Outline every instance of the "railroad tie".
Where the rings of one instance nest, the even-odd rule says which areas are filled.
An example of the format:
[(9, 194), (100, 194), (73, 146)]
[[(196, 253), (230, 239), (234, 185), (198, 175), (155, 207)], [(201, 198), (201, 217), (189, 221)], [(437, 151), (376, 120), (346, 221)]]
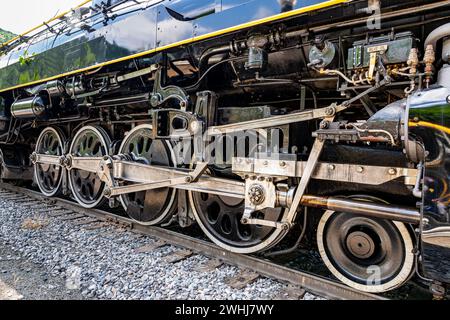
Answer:
[(110, 226), (110, 224), (105, 222), (99, 222), (101, 223), (90, 224), (82, 227), (86, 230), (95, 230), (100, 229), (105, 227)]
[(272, 300), (302, 300), (306, 293), (306, 290), (301, 287), (292, 285), (290, 285), (280, 291), (280, 293)]
[(90, 218), (86, 218), (84, 219), (80, 219), (76, 221), (74, 221), (71, 223), (75, 226), (83, 226), (94, 223), (99, 222), (99, 220)]
[(231, 287), (235, 289), (239, 289), (240, 290), (244, 288), (255, 281), (260, 277), (260, 275), (252, 271), (246, 270), (243, 271), (242, 271), (236, 275), (225, 280), (225, 283)]
[[(38, 202), (35, 200), (30, 200), (29, 202), (21, 203), (22, 206), (30, 209), (36, 208), (38, 206)], [(39, 206), (42, 207), (42, 205)]]
[(46, 213), (51, 217), (58, 217), (63, 216), (69, 214), (73, 214), (74, 212), (70, 210), (66, 210), (62, 209), (63, 210), (53, 210), (55, 211), (47, 210), (42, 213)]
[(72, 214), (74, 213), (70, 214), (64, 217), (60, 218), (61, 221), (66, 221), (75, 220), (86, 217), (84, 214)]
[(223, 263), (221, 260), (217, 259), (208, 259), (207, 261), (201, 264), (197, 265), (194, 269), (194, 271), (205, 273), (213, 271), (223, 265)]
[(184, 250), (177, 251), (167, 255), (162, 258), (162, 261), (169, 264), (173, 264), (184, 260), (192, 256), (193, 254), (193, 252), (189, 250), (183, 249)]
[(135, 253), (149, 253), (157, 249), (167, 245), (167, 243), (163, 241), (155, 241), (155, 242), (148, 244), (145, 245), (134, 250)]
[(27, 197), (19, 199), (15, 202), (22, 204), (24, 204), (32, 202), (36, 202), (36, 200), (32, 198), (25, 196)]
[(15, 201), (23, 199), (27, 198), (26, 197), (18, 195), (14, 195), (16, 196), (4, 197), (2, 197), (2, 200), (11, 201)]

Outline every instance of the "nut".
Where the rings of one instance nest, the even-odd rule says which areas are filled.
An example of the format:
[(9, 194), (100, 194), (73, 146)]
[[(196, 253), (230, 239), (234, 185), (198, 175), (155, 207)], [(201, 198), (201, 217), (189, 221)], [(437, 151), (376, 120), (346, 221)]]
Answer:
[(329, 126), (329, 122), (325, 120), (321, 122), (320, 125), (320, 129), (327, 129)]
[(327, 107), (325, 111), (325, 114), (328, 116), (333, 116), (335, 113), (335, 108), (333, 107)]
[(250, 186), (248, 193), (249, 199), (252, 204), (256, 206), (261, 204), (263, 203), (265, 199), (265, 195), (264, 188), (261, 186), (257, 184)]
[(112, 189), (106, 188), (103, 193), (105, 197), (110, 197), (112, 193), (111, 190)]
[(30, 156), (30, 160), (32, 163), (36, 163), (37, 157), (37, 156), (36, 152), (33, 152)]
[(397, 174), (397, 170), (394, 168), (390, 168), (388, 171), (389, 174), (392, 175), (396, 175)]

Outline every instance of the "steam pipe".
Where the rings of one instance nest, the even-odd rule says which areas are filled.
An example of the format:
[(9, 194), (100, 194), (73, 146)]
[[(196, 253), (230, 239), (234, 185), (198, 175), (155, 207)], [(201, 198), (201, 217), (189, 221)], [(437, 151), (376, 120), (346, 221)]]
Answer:
[(439, 27), (431, 32), (427, 38), (425, 42), (425, 48), (426, 48), (430, 45), (432, 45), (434, 49), (435, 48), (436, 48), (437, 41), (438, 41), (443, 38), (448, 37), (450, 36), (450, 22)]

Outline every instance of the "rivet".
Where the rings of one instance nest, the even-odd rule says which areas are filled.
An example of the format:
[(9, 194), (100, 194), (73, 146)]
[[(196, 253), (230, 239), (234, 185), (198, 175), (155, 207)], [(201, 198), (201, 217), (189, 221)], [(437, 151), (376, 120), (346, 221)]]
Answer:
[(332, 171), (332, 170), (336, 170), (334, 169), (336, 168), (334, 164), (329, 164), (328, 167), (328, 169)]
[(364, 170), (364, 168), (360, 166), (357, 168), (357, 172), (360, 173), (362, 173)]
[(280, 162), (280, 166), (283, 167), (287, 166), (286, 165), (286, 163), (287, 162), (284, 161)]

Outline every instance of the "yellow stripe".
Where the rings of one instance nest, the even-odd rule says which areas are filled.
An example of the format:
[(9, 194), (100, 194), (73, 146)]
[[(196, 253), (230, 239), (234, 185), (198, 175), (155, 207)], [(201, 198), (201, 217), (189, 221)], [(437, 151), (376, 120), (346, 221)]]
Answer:
[(93, 0), (85, 0), (85, 1), (74, 8), (65, 12), (64, 12), (45, 22), (40, 25), (33, 28), (27, 31), (4, 43), (0, 43), (0, 49), (17, 40), (18, 40), (24, 36), (52, 22), (61, 18), (70, 13), (74, 10), (79, 8), (92, 1)]
[(424, 121), (414, 122), (410, 121), (409, 124), (410, 127), (426, 127), (434, 129), (440, 131), (447, 133), (445, 134), (450, 134), (450, 128), (440, 125)]
[(351, 2), (352, 0), (330, 0), (321, 3), (301, 8), (250, 22), (213, 32), (207, 34), (177, 42), (164, 46), (132, 55), (101, 63), (88, 67), (65, 73), (55, 76), (31, 82), (0, 90), (0, 93), (6, 91), (54, 80), (59, 78), (91, 70), (105, 66), (140, 57), (172, 48), (211, 38), (254, 26), (287, 18), (309, 12), (318, 10), (340, 4)]

